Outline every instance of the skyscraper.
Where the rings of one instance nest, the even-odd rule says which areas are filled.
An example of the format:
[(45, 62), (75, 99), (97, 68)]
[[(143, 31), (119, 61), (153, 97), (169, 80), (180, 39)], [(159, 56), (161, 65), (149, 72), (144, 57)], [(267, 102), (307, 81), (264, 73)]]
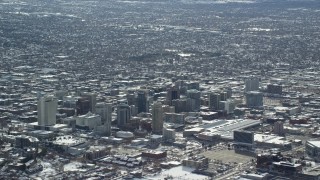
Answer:
[(77, 115), (82, 115), (87, 114), (90, 110), (90, 103), (88, 99), (87, 98), (81, 97), (81, 99), (80, 97), (76, 103), (76, 109)]
[(267, 87), (267, 92), (273, 94), (282, 94), (283, 89), (281, 85), (273, 84), (268, 84)]
[(283, 122), (279, 121), (278, 121), (274, 123), (274, 126), (273, 133), (279, 135), (284, 135), (285, 134)]
[(259, 91), (259, 79), (256, 77), (249, 77), (249, 78), (245, 80), (245, 92), (254, 91)]
[(57, 98), (53, 96), (44, 96), (46, 97), (41, 97), (38, 101), (37, 112), (38, 110), (38, 124), (41, 126), (46, 126), (55, 125), (56, 123), (57, 102)]
[(249, 91), (251, 92), (247, 92), (246, 97), (246, 103), (247, 107), (262, 107), (263, 105), (263, 94), (261, 92), (253, 91)]
[(131, 107), (127, 104), (122, 103), (117, 106), (117, 123), (118, 127), (124, 127), (129, 121), (131, 117), (130, 108)]
[(161, 103), (160, 102), (156, 102), (153, 104), (152, 113), (152, 132), (155, 134), (161, 134), (163, 130), (163, 108)]
[(221, 92), (220, 95), (220, 100), (222, 101), (226, 101), (228, 99), (228, 95), (227, 92)]
[(227, 94), (227, 99), (231, 98), (232, 96), (232, 88), (231, 87), (227, 87), (225, 90), (225, 91)]
[(234, 100), (230, 99), (227, 99), (227, 101), (225, 101), (225, 108), (224, 109), (227, 113), (228, 114), (232, 114), (233, 113), (235, 108), (235, 104)]
[(175, 87), (171, 87), (167, 89), (167, 100), (170, 106), (172, 105), (172, 100), (176, 99), (180, 99), (180, 91), (177, 87), (173, 86)]
[(107, 135), (110, 135), (111, 133), (111, 129), (112, 113), (112, 104), (110, 103), (97, 103), (95, 109), (96, 109), (96, 113), (100, 115), (101, 117), (102, 124), (104, 125), (106, 129)]
[(192, 105), (191, 110), (194, 111), (199, 111), (200, 109), (201, 101), (200, 96), (201, 98), (201, 94), (200, 91), (199, 91), (195, 89), (191, 89), (193, 90), (188, 90), (187, 93), (187, 97), (191, 99), (192, 99)]
[(209, 96), (209, 108), (212, 110), (219, 110), (219, 104), (221, 99), (220, 94), (214, 93), (210, 93)]
[(175, 140), (175, 131), (174, 129), (170, 129), (165, 127), (163, 129), (163, 141), (168, 142), (174, 142)]
[(148, 109), (147, 95), (145, 91), (138, 91), (137, 94), (137, 103), (138, 113), (144, 112), (148, 112), (149, 107)]
[(95, 113), (96, 98), (96, 94), (94, 93), (87, 93), (87, 92), (82, 95), (82, 96), (87, 99), (88, 99), (89, 103), (89, 111), (92, 111), (90, 112)]
[(134, 93), (129, 93), (125, 96), (127, 97), (128, 105), (132, 106), (130, 105), (136, 105), (136, 97)]

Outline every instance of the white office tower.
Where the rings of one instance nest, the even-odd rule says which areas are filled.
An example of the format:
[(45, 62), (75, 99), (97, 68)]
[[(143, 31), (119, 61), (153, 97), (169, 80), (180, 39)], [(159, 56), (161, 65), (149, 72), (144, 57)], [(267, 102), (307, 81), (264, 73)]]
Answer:
[(163, 141), (168, 142), (174, 142), (175, 140), (175, 136), (176, 138), (175, 134), (175, 130), (173, 129), (168, 128), (164, 127), (163, 130)]
[(249, 77), (249, 78), (245, 80), (245, 92), (254, 91), (259, 91), (259, 79), (256, 77)]
[(57, 98), (53, 96), (43, 96), (45, 97), (41, 97), (38, 101), (37, 111), (38, 115), (38, 125), (41, 126), (48, 126), (55, 125), (56, 123), (57, 102)]
[(130, 105), (130, 108), (131, 116), (136, 116), (138, 113), (138, 108), (134, 105)]
[(103, 126), (105, 126), (106, 135), (110, 135), (111, 134), (111, 130), (112, 114), (112, 105), (111, 103), (107, 103), (101, 102), (102, 103), (97, 103), (95, 108), (96, 112), (97, 115), (98, 113), (101, 117), (101, 119)]
[(83, 128), (83, 129), (87, 129), (92, 130), (98, 126), (101, 126), (101, 119), (100, 115), (91, 113), (91, 112), (86, 113), (88, 114), (78, 116), (77, 118), (76, 116), (76, 125)]
[(227, 99), (227, 101), (225, 101), (225, 109), (224, 109), (227, 113), (228, 114), (232, 114), (233, 113), (235, 108), (235, 104), (234, 100), (230, 99)]
[(163, 108), (161, 103), (160, 102), (156, 102), (153, 104), (152, 113), (152, 132), (155, 134), (161, 134), (163, 130)]

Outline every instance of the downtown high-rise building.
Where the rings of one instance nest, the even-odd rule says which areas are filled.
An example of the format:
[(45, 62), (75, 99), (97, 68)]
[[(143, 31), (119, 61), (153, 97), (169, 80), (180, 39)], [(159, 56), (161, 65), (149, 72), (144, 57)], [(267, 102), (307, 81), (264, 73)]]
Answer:
[(131, 110), (129, 105), (124, 103), (120, 103), (117, 107), (117, 123), (118, 127), (123, 127), (130, 121), (131, 115)]
[(152, 132), (155, 134), (162, 134), (163, 128), (163, 110), (162, 103), (158, 102), (156, 102), (153, 104), (152, 111)]
[(95, 109), (97, 114), (101, 116), (101, 121), (104, 126), (106, 129), (106, 135), (110, 135), (111, 134), (111, 130), (112, 114), (112, 105), (111, 103), (107, 103), (101, 102), (102, 103), (97, 103)]
[(187, 97), (191, 99), (192, 100), (191, 104), (192, 102), (191, 107), (191, 111), (199, 111), (200, 109), (201, 101), (200, 96), (201, 98), (201, 92), (195, 89), (190, 89), (192, 90), (188, 90), (187, 93)]
[(259, 78), (255, 77), (250, 77), (246, 79), (245, 82), (245, 92), (254, 91), (259, 91)]
[(137, 104), (138, 113), (144, 112), (148, 112), (149, 111), (148, 102), (148, 97), (146, 92), (144, 91), (138, 91), (137, 94), (136, 104)]
[(220, 94), (216, 93), (210, 93), (209, 96), (209, 108), (212, 110), (219, 110), (219, 104), (221, 99)]
[(168, 103), (171, 107), (172, 104), (172, 101), (176, 99), (180, 99), (180, 91), (178, 87), (174, 86), (175, 87), (171, 87), (167, 89), (167, 99)]
[(57, 104), (57, 98), (54, 96), (43, 96), (45, 97), (41, 97), (38, 101), (37, 109), (38, 117), (38, 125), (41, 126), (49, 126), (54, 125), (56, 124), (56, 120)]
[(93, 113), (95, 113), (96, 97), (97, 95), (95, 93), (91, 93), (85, 92), (87, 93), (83, 93), (82, 96), (82, 97), (86, 98), (89, 102), (89, 111)]
[(246, 103), (247, 107), (253, 108), (262, 107), (263, 105), (263, 93), (256, 91), (251, 91), (246, 93)]
[(279, 121), (278, 121), (274, 123), (273, 133), (281, 136), (285, 134), (284, 126), (283, 122)]

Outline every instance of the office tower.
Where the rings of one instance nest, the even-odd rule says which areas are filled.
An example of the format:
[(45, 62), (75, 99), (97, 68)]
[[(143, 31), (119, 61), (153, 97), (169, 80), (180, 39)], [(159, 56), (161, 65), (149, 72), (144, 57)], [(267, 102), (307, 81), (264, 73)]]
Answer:
[(267, 87), (267, 92), (273, 94), (282, 94), (282, 86), (281, 85), (273, 84), (268, 84)]
[(173, 86), (175, 87), (171, 87), (167, 89), (167, 100), (170, 106), (172, 105), (172, 100), (177, 99), (181, 98), (180, 97), (180, 91), (177, 87)]
[(134, 105), (130, 105), (130, 111), (131, 109), (130, 113), (131, 111), (131, 116), (136, 116), (138, 114), (138, 110), (136, 106)]
[(220, 101), (226, 101), (228, 98), (227, 92), (221, 92), (220, 95)]
[(220, 94), (214, 93), (210, 93), (209, 96), (209, 108), (212, 110), (219, 110), (219, 106), (220, 98), (221, 100)]
[(233, 113), (235, 108), (235, 104), (234, 100), (230, 99), (227, 99), (227, 101), (225, 101), (225, 109), (224, 109), (227, 113), (228, 114), (232, 114)]
[(130, 106), (127, 104), (122, 103), (117, 106), (117, 123), (118, 127), (123, 127), (130, 121), (131, 115), (130, 110)]
[(58, 90), (55, 92), (55, 96), (58, 98), (56, 99), (63, 100), (63, 98), (69, 93), (67, 91), (63, 90)]
[(96, 128), (97, 126), (101, 126), (101, 116), (97, 114), (94, 114), (90, 112), (86, 113), (88, 114), (77, 116), (76, 119), (76, 124), (78, 128), (86, 129), (88, 130), (92, 130)]
[(129, 105), (127, 100), (125, 99), (121, 99), (116, 102), (119, 104), (125, 104)]
[(37, 105), (38, 115), (38, 124), (41, 126), (46, 126), (55, 125), (56, 123), (57, 102), (57, 98), (53, 96), (44, 96), (46, 97), (41, 97), (38, 101), (38, 107)]
[(256, 77), (249, 77), (249, 78), (245, 80), (245, 92), (254, 91), (259, 91), (259, 79)]
[(148, 112), (149, 107), (148, 106), (148, 102), (147, 95), (145, 91), (138, 91), (137, 94), (137, 103), (136, 103), (137, 105), (138, 113), (144, 112)]
[(163, 141), (168, 142), (174, 142), (175, 140), (176, 135), (175, 137), (175, 131), (174, 129), (170, 129), (165, 127), (163, 129)]
[(162, 104), (160, 102), (156, 102), (153, 104), (152, 113), (152, 132), (155, 134), (161, 134), (163, 130), (163, 111)]
[(78, 115), (82, 115), (87, 114), (90, 110), (90, 103), (88, 99), (83, 97), (81, 97), (81, 99), (80, 97), (76, 103), (77, 116)]
[(199, 90), (200, 89), (200, 85), (199, 82), (188, 82), (186, 85), (188, 90), (195, 89), (195, 90)]
[(226, 101), (219, 101), (219, 110), (225, 110), (226, 106)]
[(110, 103), (97, 103), (96, 106), (96, 113), (101, 116), (101, 120), (103, 125), (105, 126), (107, 135), (109, 135), (111, 134), (111, 130), (112, 114), (112, 104)]
[(95, 113), (96, 98), (96, 94), (94, 93), (89, 93), (85, 92), (87, 93), (83, 93), (82, 97), (86, 98), (87, 100), (88, 98), (89, 104), (89, 111), (92, 111), (90, 112)]
[(185, 124), (185, 116), (184, 114), (172, 113), (164, 113), (163, 118), (164, 122), (172, 123), (177, 124)]
[(163, 107), (163, 112), (166, 113), (175, 113), (175, 107), (173, 106), (165, 105), (161, 106)]
[(77, 107), (77, 103), (78, 99), (74, 97), (70, 96), (65, 96), (63, 100), (63, 107), (66, 108), (71, 108), (76, 109)]
[(227, 99), (228, 99), (232, 97), (232, 88), (231, 87), (227, 87), (226, 86), (225, 91), (227, 94)]
[(129, 93), (126, 95), (128, 104), (128, 105), (132, 106), (130, 105), (136, 105), (136, 95), (133, 93)]
[(246, 97), (246, 103), (247, 107), (262, 107), (263, 105), (263, 94), (261, 92), (253, 91), (249, 91), (251, 92), (247, 92)]
[(279, 121), (278, 121), (274, 123), (274, 126), (273, 133), (279, 135), (284, 135), (285, 134), (283, 122)]
[(178, 113), (183, 112), (187, 112), (187, 99), (176, 99), (172, 100), (172, 106), (176, 107), (175, 108), (175, 112)]
[(195, 89), (191, 89), (193, 90), (188, 90), (187, 93), (187, 97), (191, 99), (192, 100), (192, 104), (191, 111), (199, 111), (200, 109), (201, 101), (200, 96), (201, 98), (201, 94), (200, 91), (199, 91)]

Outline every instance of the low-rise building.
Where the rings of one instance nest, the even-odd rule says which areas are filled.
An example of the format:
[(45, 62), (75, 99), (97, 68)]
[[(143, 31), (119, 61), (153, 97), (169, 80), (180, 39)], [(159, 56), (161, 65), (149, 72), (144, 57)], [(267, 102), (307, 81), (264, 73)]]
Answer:
[(102, 157), (106, 155), (107, 155), (111, 148), (110, 147), (102, 146), (90, 146), (88, 150), (85, 152), (84, 157), (90, 160), (94, 160)]
[(53, 141), (53, 145), (58, 148), (63, 150), (67, 151), (72, 148), (78, 148), (87, 147), (88, 143), (86, 139), (82, 138), (80, 138), (68, 135), (69, 136), (63, 136), (55, 137), (57, 138)]
[(167, 156), (167, 152), (165, 151), (146, 151), (141, 153), (142, 157), (155, 159), (159, 159), (166, 158)]
[(320, 141), (307, 141), (305, 145), (305, 148), (306, 154), (312, 158), (313, 158), (317, 161), (320, 161)]
[(188, 159), (184, 159), (182, 163), (185, 166), (193, 168), (198, 169), (208, 166), (209, 160), (209, 159), (203, 156), (196, 156), (191, 158), (189, 157)]

